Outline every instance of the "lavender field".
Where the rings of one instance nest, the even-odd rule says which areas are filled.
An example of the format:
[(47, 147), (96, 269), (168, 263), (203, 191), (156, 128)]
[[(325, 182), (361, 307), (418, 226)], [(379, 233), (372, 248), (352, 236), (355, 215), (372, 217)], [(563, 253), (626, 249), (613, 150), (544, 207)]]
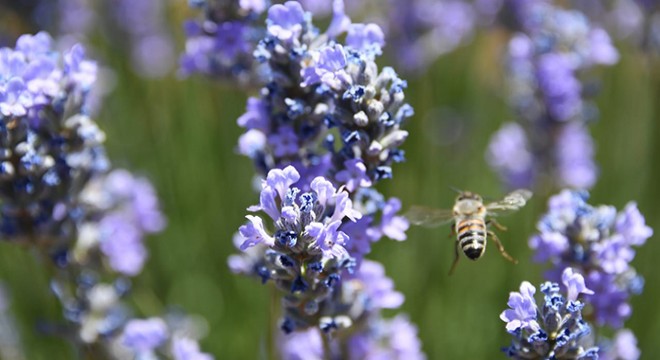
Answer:
[[(659, 277), (655, 268), (660, 251), (654, 232), (660, 227), (660, 29), (660, 5), (657, 1), (435, 0), (328, 1), (186, 0), (0, 0), (0, 359), (352, 359), (660, 359)], [(483, 195), (482, 215), (411, 209), (453, 209), (459, 190)], [(516, 189), (529, 189), (533, 196), (509, 199), (508, 203), (497, 202)], [(517, 264), (502, 257), (491, 230)], [(456, 251), (460, 262), (449, 277)]]

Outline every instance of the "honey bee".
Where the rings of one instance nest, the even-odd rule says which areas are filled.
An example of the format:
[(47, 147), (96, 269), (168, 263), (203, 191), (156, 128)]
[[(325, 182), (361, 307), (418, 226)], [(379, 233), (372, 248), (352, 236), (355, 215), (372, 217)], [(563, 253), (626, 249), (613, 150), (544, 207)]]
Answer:
[(459, 246), (467, 257), (474, 261), (478, 260), (485, 252), (487, 236), (490, 236), (495, 243), (503, 257), (514, 263), (518, 262), (505, 251), (501, 242), (495, 233), (488, 226), (492, 225), (503, 232), (506, 228), (490, 217), (513, 212), (523, 207), (532, 195), (531, 191), (524, 189), (518, 189), (508, 194), (501, 200), (484, 205), (482, 197), (474, 192), (463, 191), (458, 195), (452, 210), (446, 209), (436, 209), (419, 206), (413, 206), (405, 215), (412, 224), (433, 227), (453, 222), (451, 236), (456, 236), (455, 247), (455, 258), (448, 274), (453, 274), (459, 260)]

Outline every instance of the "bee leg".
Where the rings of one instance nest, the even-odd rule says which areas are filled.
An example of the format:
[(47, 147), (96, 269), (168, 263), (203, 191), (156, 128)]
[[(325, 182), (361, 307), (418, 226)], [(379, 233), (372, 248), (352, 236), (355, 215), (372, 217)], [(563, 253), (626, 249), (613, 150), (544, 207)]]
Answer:
[(518, 261), (509, 255), (505, 250), (501, 242), (495, 233), (491, 231), (487, 231), (488, 235), (492, 238), (498, 248), (498, 249), (504, 258), (516, 264), (518, 263)]
[(494, 219), (493, 220), (492, 218), (487, 220), (487, 225), (491, 225), (491, 224), (499, 230), (502, 231), (506, 231), (507, 229), (508, 228), (498, 222)]
[(450, 269), (449, 273), (450, 277), (453, 273), (457, 265), (460, 258), (459, 253), (459, 242), (457, 241), (455, 241), (455, 247), (454, 245), (455, 251), (455, 257), (452, 265)]
[(456, 233), (455, 224), (452, 223), (451, 227), (451, 231), (449, 235), (448, 236), (449, 238), (453, 238), (456, 237)]

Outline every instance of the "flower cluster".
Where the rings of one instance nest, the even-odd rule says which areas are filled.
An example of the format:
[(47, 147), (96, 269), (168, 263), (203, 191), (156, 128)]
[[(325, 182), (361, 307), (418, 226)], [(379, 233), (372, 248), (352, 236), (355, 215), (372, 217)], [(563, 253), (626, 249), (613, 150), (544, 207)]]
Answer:
[(487, 159), (492, 167), (499, 172), (504, 182), (512, 188), (537, 186), (587, 188), (593, 185), (597, 177), (597, 168), (593, 160), (593, 142), (586, 127), (595, 117), (597, 109), (588, 101), (589, 91), (580, 78), (582, 74), (599, 65), (612, 65), (618, 61), (618, 53), (612, 44), (606, 31), (589, 23), (586, 17), (578, 11), (561, 9), (544, 1), (512, 2), (521, 30), (513, 35), (508, 44), (507, 61), (511, 105), (520, 121), (506, 124), (493, 136), (487, 152)]
[(270, 171), (263, 185), (260, 197), (260, 205), (251, 207), (251, 211), (262, 211), (268, 215), (276, 226), (272, 232), (267, 232), (262, 217), (248, 215), (248, 223), (240, 227), (239, 232), (244, 241), (241, 246), (243, 250), (259, 244), (265, 245), (265, 268), (261, 268), (259, 274), (265, 281), (272, 279), (278, 288), (285, 294), (285, 320), (282, 326), (285, 331), (290, 332), (297, 328), (305, 328), (318, 325), (319, 305), (331, 295), (334, 288), (339, 282), (344, 271), (353, 271), (354, 261), (343, 246), (348, 239), (347, 235), (338, 229), (344, 218), (354, 221), (362, 215), (353, 209), (347, 192), (341, 189), (337, 191), (332, 184), (322, 177), (315, 178), (309, 186), (311, 190), (302, 194), (300, 188), (291, 186), (300, 180), (300, 176), (294, 167), (289, 166), (283, 170), (275, 169)]
[(552, 280), (560, 270), (568, 266), (578, 269), (586, 278), (587, 284), (596, 294), (585, 298), (593, 308), (594, 318), (597, 324), (620, 328), (632, 311), (627, 301), (631, 295), (641, 293), (643, 285), (643, 279), (630, 264), (635, 255), (635, 247), (643, 245), (653, 232), (645, 223), (644, 218), (637, 208), (636, 203), (629, 203), (619, 214), (614, 207), (604, 205), (596, 207), (587, 204), (588, 193), (566, 190), (550, 199), (548, 213), (543, 216), (538, 225), (539, 233), (530, 239), (530, 247), (536, 251), (535, 260), (541, 262), (550, 261), (553, 267), (547, 275)]
[(167, 75), (173, 68), (175, 61), (175, 54), (174, 45), (166, 23), (166, 2), (158, 0), (118, 0), (109, 5), (105, 5), (114, 17), (113, 25), (120, 29), (123, 34), (129, 38), (130, 56), (133, 68), (138, 74), (148, 77), (161, 77)]
[[(137, 74), (147, 77), (162, 77), (172, 70), (174, 59), (174, 48), (171, 36), (167, 28), (165, 3), (158, 0), (121, 0), (110, 2), (95, 0), (32, 0), (28, 2), (11, 2), (2, 6), (1, 14), (9, 11), (8, 19), (0, 19), (8, 24), (9, 30), (0, 24), (0, 39), (7, 34), (12, 39), (16, 32), (21, 33), (27, 29), (47, 31), (54, 35), (60, 48), (67, 48), (77, 43), (90, 44), (90, 40), (96, 36), (100, 30), (103, 39), (107, 41), (109, 46), (121, 49), (131, 61), (133, 69)], [(100, 12), (108, 16), (99, 16)], [(8, 30), (9, 34), (3, 33)]]
[[(237, 120), (246, 131), (239, 140), (239, 152), (251, 158), (264, 178), (259, 205), (248, 209), (267, 213), (272, 228), (260, 217), (248, 215), (249, 222), (241, 227), (234, 241), (244, 254), (231, 256), (228, 263), (233, 271), (259, 278), (264, 282), (272, 280), (281, 292), (284, 311), (281, 328), (284, 332), (281, 349), (285, 358), (346, 358), (350, 342), (354, 342), (355, 359), (364, 357), (367, 346), (386, 354), (398, 351), (421, 355), (414, 327), (400, 318), (391, 322), (382, 319), (379, 309), (399, 307), (403, 300), (379, 264), (363, 259), (372, 243), (385, 236), (404, 241), (408, 222), (396, 213), (402, 208), (398, 199), (387, 200), (372, 187), (381, 179), (391, 177), (391, 164), (403, 160), (403, 152), (398, 148), (408, 135), (400, 126), (412, 113), (412, 109), (405, 101), (403, 91), (406, 85), (390, 67), (379, 71), (374, 61), (381, 53), (385, 38), (377, 24), (353, 24), (344, 11), (343, 2), (338, 0), (332, 3), (333, 16), (328, 29), (323, 33), (312, 24), (311, 17), (297, 1), (273, 5), (268, 11), (265, 34), (254, 52), (257, 61), (263, 64), (266, 80), (259, 96), (248, 99), (247, 112)], [(391, 331), (405, 327), (407, 323), (405, 344), (398, 347)]]
[[(249, 208), (253, 211), (263, 211), (274, 221), (275, 229), (268, 232), (261, 217), (247, 215), (249, 222), (240, 228), (239, 235), (235, 240), (236, 245), (247, 252), (242, 256), (235, 255), (230, 258), (230, 266), (233, 271), (259, 278), (265, 283), (272, 280), (285, 295), (283, 299), (284, 315), (281, 325), (283, 332), (280, 349), (285, 359), (304, 359), (323, 358), (324, 350), (322, 337), (337, 333), (341, 340), (334, 337), (331, 343), (332, 358), (346, 358), (348, 350), (351, 358), (360, 359), (375, 352), (403, 357), (423, 358), (415, 328), (402, 317), (386, 321), (380, 315), (381, 309), (396, 309), (403, 303), (403, 296), (394, 290), (392, 280), (386, 277), (383, 265), (364, 259), (358, 265), (345, 248), (350, 239), (346, 233), (337, 230), (341, 219), (358, 220), (361, 214), (354, 209), (346, 191), (336, 189), (323, 177), (316, 177), (309, 186), (310, 191), (301, 194), (300, 189), (291, 185), (301, 182), (300, 175), (290, 166), (282, 170), (272, 169), (263, 183), (260, 205)], [(350, 333), (340, 331), (351, 327)], [(346, 348), (341, 343), (350, 344)]]
[[(383, 34), (379, 27), (373, 24), (353, 24), (345, 14), (342, 1), (335, 1), (332, 21), (326, 32), (322, 33), (311, 24), (311, 17), (296, 1), (274, 6), (268, 11), (267, 28), (268, 34), (260, 43), (255, 53), (258, 59), (265, 63), (270, 79), (261, 91), (260, 98), (249, 98), (247, 105), (247, 112), (238, 119), (238, 124), (247, 129), (239, 140), (239, 152), (252, 158), (260, 173), (265, 174), (271, 169), (291, 165), (296, 167), (307, 185), (316, 176), (321, 175), (337, 186), (345, 186), (364, 217), (345, 232), (360, 233), (363, 242), (349, 247), (368, 251), (369, 243), (377, 240), (385, 233), (399, 240), (405, 239), (406, 221), (394, 214), (401, 206), (395, 198), (385, 202), (380, 194), (369, 188), (381, 179), (391, 177), (391, 164), (405, 159), (399, 147), (408, 135), (400, 125), (414, 113), (403, 97), (406, 82), (398, 78), (393, 69), (385, 67), (380, 73), (374, 61), (384, 43)], [(345, 45), (335, 39), (345, 33)]]
[(236, 0), (202, 0), (198, 1), (188, 1), (191, 7), (198, 8), (203, 11), (202, 20), (190, 20), (185, 23), (186, 43), (185, 50), (180, 59), (180, 73), (185, 76), (193, 74), (198, 74), (235, 82), (244, 86), (255, 85), (261, 82), (256, 63), (252, 54), (258, 41), (264, 36), (265, 28), (259, 21), (261, 13), (265, 11), (268, 2), (262, 0), (242, 1)]
[[(161, 232), (165, 224), (154, 189), (146, 179), (133, 176), (125, 170), (111, 170), (103, 145), (105, 135), (88, 115), (89, 93), (95, 82), (97, 65), (85, 58), (83, 48), (78, 44), (62, 55), (53, 50), (51, 37), (43, 32), (36, 35), (24, 35), (19, 38), (15, 48), (0, 49), (0, 194), (0, 232), (6, 241), (27, 244), (49, 259), (48, 264), (53, 266), (51, 289), (60, 301), (67, 324), (67, 337), (82, 348), (89, 346), (111, 353), (122, 332), (132, 333), (133, 327), (122, 330), (131, 316), (131, 311), (121, 300), (130, 291), (130, 281), (125, 277), (138, 275), (148, 255), (143, 243), (145, 235)], [(191, 338), (173, 337), (172, 356), (176, 359), (188, 359), (186, 353), (195, 354), (196, 344)]]
[(151, 184), (146, 179), (133, 176), (130, 172), (122, 169), (116, 169), (102, 176), (92, 179), (80, 195), (87, 214), (85, 221), (80, 226), (79, 236), (73, 251), (74, 257), (78, 262), (85, 263), (95, 256), (90, 254), (92, 249), (98, 249), (107, 260), (109, 267), (114, 271), (127, 276), (135, 276), (141, 271), (147, 256), (147, 252), (142, 242), (145, 235), (156, 233), (163, 230), (165, 223), (164, 217), (160, 212), (157, 196)]
[[(586, 295), (585, 300), (590, 318), (599, 326), (607, 326), (619, 330), (614, 340), (597, 339), (603, 344), (601, 354), (606, 358), (616, 358), (618, 354), (633, 354), (637, 350), (632, 332), (621, 328), (624, 322), (632, 313), (629, 298), (642, 292), (644, 281), (630, 264), (635, 255), (635, 247), (642, 246), (654, 232), (645, 224), (645, 220), (634, 202), (627, 204), (623, 211), (617, 212), (614, 207), (602, 205), (597, 207), (587, 204), (588, 193), (566, 190), (550, 199), (548, 212), (542, 218), (538, 224), (539, 234), (533, 236), (529, 242), (531, 248), (535, 250), (535, 260), (539, 262), (549, 261), (553, 266), (545, 275), (552, 280), (557, 278), (562, 269), (569, 266), (576, 269), (585, 276), (586, 285), (593, 290), (593, 294)], [(638, 358), (634, 356), (619, 355), (623, 358)]]
[(601, 2), (603, 1), (578, 1), (574, 0), (569, 2), (569, 6), (583, 11), (592, 21), (601, 25), (605, 28), (615, 37), (626, 42), (630, 43), (644, 51), (657, 54), (660, 52), (660, 11), (660, 5), (657, 1), (635, 0), (624, 0)]
[(52, 49), (52, 38), (44, 32), (34, 35), (24, 35), (19, 38), (15, 48), (0, 48), (0, 151), (2, 155), (0, 166), (0, 232), (4, 239), (35, 244), (58, 242), (71, 237), (77, 220), (75, 195), (81, 191), (88, 179), (106, 170), (109, 165), (102, 146), (105, 136), (94, 121), (86, 115), (87, 95), (96, 77), (96, 64), (86, 60), (82, 46), (75, 46), (62, 56)]
[[(251, 98), (248, 102), (247, 111), (237, 122), (248, 131), (241, 138), (240, 151), (254, 159), (260, 170), (265, 173), (272, 168), (293, 164), (306, 173), (329, 173), (353, 192), (358, 186), (367, 187), (378, 180), (391, 176), (391, 163), (403, 160), (399, 146), (407, 136), (407, 132), (399, 128), (404, 120), (412, 115), (412, 109), (405, 101), (403, 92), (407, 83), (399, 78), (392, 68), (384, 68), (380, 73), (374, 61), (384, 43), (383, 33), (378, 26), (371, 24), (352, 24), (344, 12), (340, 1), (336, 1), (333, 19), (326, 33), (321, 34), (311, 23), (311, 16), (296, 2), (288, 2), (284, 5), (274, 5), (268, 12), (268, 34), (256, 51), (256, 58), (267, 63), (270, 79), (261, 92), (261, 98)], [(335, 37), (347, 32), (345, 46), (335, 41)]]
[(124, 328), (122, 335), (117, 340), (117, 345), (114, 350), (118, 358), (126, 358), (129, 356), (139, 359), (159, 359), (164, 357), (176, 360), (213, 360), (211, 355), (201, 352), (196, 341), (190, 337), (184, 323), (175, 318), (164, 319), (158, 318), (150, 318), (148, 319), (135, 319), (128, 322)]
[(455, 0), (417, 0), (411, 1), (389, 0), (388, 12), (385, 16), (388, 25), (386, 27), (388, 40), (392, 43), (393, 55), (401, 66), (407, 71), (423, 71), (439, 57), (453, 50), (462, 45), (472, 38), (475, 28), (480, 21), (478, 4), (474, 4), (469, 1)]
[(537, 289), (530, 283), (525, 281), (521, 284), (519, 292), (511, 292), (508, 301), (509, 309), (503, 311), (500, 317), (506, 323), (506, 329), (514, 337), (511, 346), (502, 349), (508, 356), (515, 359), (598, 359), (598, 348), (589, 343), (593, 340), (590, 336), (591, 329), (589, 325), (582, 317), (583, 302), (577, 300), (580, 294), (594, 294), (585, 286), (583, 277), (568, 268), (563, 272), (562, 283), (567, 289), (567, 295), (563, 296), (560, 292), (559, 283), (547, 282), (541, 285), (544, 300), (543, 305), (539, 307), (534, 297)]
[[(324, 359), (328, 358), (355, 359), (389, 358), (394, 359), (424, 359), (416, 329), (405, 316), (400, 315), (392, 319), (383, 319), (380, 315), (381, 309), (397, 309), (403, 302), (403, 295), (393, 290), (392, 280), (386, 277), (383, 266), (373, 261), (365, 260), (352, 278), (343, 282), (333, 301), (327, 304), (333, 306), (334, 316), (321, 319), (325, 327), (309, 329), (282, 336), (280, 346), (282, 359)], [(325, 354), (323, 343), (324, 333), (335, 330), (348, 325), (352, 326), (350, 333), (344, 334), (339, 331), (326, 347), (332, 354)]]

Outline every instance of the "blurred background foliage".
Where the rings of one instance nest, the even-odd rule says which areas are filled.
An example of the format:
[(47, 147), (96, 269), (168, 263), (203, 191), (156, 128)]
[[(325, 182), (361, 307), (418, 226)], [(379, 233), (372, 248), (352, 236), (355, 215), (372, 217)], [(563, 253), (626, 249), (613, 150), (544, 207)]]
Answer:
[[(225, 259), (235, 251), (231, 238), (244, 219), (245, 208), (259, 201), (252, 185), (254, 171), (250, 161), (233, 151), (241, 131), (234, 120), (243, 113), (247, 95), (235, 88), (198, 78), (180, 79), (174, 74), (165, 78), (148, 80), (134, 75), (123, 53), (98, 40), (93, 54), (113, 72), (114, 89), (105, 100), (98, 117), (107, 134), (107, 146), (113, 163), (148, 176), (156, 184), (169, 224), (165, 232), (148, 240), (151, 256), (144, 272), (134, 280), (134, 292), (130, 299), (141, 316), (161, 314), (165, 304), (175, 304), (208, 320), (208, 336), (202, 340), (202, 348), (222, 359), (253, 359), (263, 357), (268, 320), (268, 286), (229, 273)], [(406, 126), (411, 135), (404, 146), (408, 161), (394, 166), (394, 178), (379, 185), (384, 194), (401, 197), (405, 208), (413, 204), (450, 208), (456, 195), (449, 187), (467, 189), (495, 198), (505, 191), (483, 158), (491, 134), (514, 115), (508, 109), (500, 62), (507, 38), (495, 31), (481, 33), (469, 44), (441, 58), (422, 76), (408, 76), (407, 97), (417, 113)], [(532, 262), (527, 242), (550, 194), (536, 194), (527, 208), (501, 221), (510, 230), (499, 234), (509, 253), (521, 261), (515, 266), (504, 260), (492, 246), (477, 264), (462, 259), (454, 276), (446, 276), (453, 257), (453, 245), (449, 227), (435, 229), (411, 228), (406, 242), (382, 241), (376, 245), (370, 257), (383, 263), (397, 287), (407, 298), (402, 308), (417, 326), (428, 359), (482, 359), (500, 357), (499, 349), (511, 340), (498, 316), (506, 307), (508, 292), (516, 290), (522, 280), (541, 283), (543, 267)], [(601, 79), (597, 100), (601, 118), (590, 127), (596, 143), (600, 177), (591, 195), (591, 204), (612, 204), (621, 209), (630, 200), (636, 200), (649, 225), (658, 233), (660, 229), (660, 63), (622, 44), (620, 62), (613, 67), (599, 70)], [(68, 359), (74, 356), (70, 346), (54, 336), (43, 336), (60, 317), (60, 309), (48, 289), (48, 277), (38, 259), (26, 249), (2, 242), (0, 246), (0, 278), (6, 285), (29, 359)], [(660, 275), (654, 267), (660, 253), (660, 243), (652, 238), (637, 254), (633, 264), (646, 279), (645, 293), (632, 299), (633, 315), (626, 325), (636, 333), (644, 359), (660, 358), (660, 310), (654, 300), (660, 297)], [(179, 50), (183, 48), (182, 20), (190, 15), (182, 3), (171, 8), (171, 24)], [(380, 63), (391, 63), (386, 57)]]

